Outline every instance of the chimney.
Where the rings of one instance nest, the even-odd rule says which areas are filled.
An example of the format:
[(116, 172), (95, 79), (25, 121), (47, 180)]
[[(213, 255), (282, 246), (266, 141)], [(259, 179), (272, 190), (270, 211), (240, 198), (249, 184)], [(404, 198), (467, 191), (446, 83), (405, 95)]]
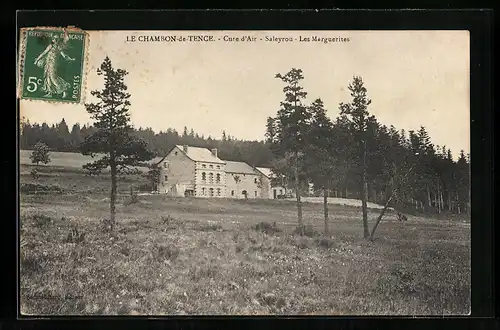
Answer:
[(216, 157), (217, 157), (217, 148), (212, 148), (214, 149), (211, 149), (212, 154)]
[(187, 145), (183, 145), (183, 150), (186, 154), (188, 150), (188, 146)]

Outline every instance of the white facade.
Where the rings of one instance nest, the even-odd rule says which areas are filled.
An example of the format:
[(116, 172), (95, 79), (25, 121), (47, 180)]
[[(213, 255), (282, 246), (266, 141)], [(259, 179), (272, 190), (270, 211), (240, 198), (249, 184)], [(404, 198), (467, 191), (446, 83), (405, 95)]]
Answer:
[(164, 157), (156, 163), (160, 169), (160, 178), (158, 188), (159, 193), (178, 197), (187, 196), (202, 197), (247, 199), (261, 198), (272, 199), (284, 194), (286, 190), (282, 187), (271, 187), (271, 168), (254, 168), (243, 162), (225, 161), (218, 158), (217, 149), (209, 150), (205, 148), (177, 145)]

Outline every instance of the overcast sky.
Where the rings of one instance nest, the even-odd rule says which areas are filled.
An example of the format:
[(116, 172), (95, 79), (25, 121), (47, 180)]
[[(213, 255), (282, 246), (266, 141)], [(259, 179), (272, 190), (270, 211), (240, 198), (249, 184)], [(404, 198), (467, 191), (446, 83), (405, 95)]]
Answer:
[[(354, 75), (362, 76), (372, 102), (368, 110), (382, 123), (406, 130), (417, 130), (421, 125), (426, 127), (434, 143), (451, 148), (456, 158), (461, 148), (469, 153), (469, 35), (467, 31), (270, 31), (264, 32), (208, 31), (203, 33), (215, 36), (215, 42), (127, 42), (127, 37), (145, 35), (181, 36), (198, 35), (202, 31), (163, 31), (159, 32), (105, 31), (90, 31), (87, 101), (91, 101), (90, 90), (102, 88), (102, 78), (96, 75), (96, 69), (107, 54), (115, 67), (126, 69), (131, 73), (125, 78), (131, 94), (131, 120), (135, 127), (150, 127), (157, 132), (171, 127), (181, 131), (186, 126), (205, 136), (220, 137), (222, 130), (237, 138), (255, 140), (264, 138), (266, 118), (275, 115), (283, 96), (283, 83), (274, 77), (276, 73), (285, 73), (294, 67), (302, 69), (304, 74), (303, 86), (308, 93), (307, 101), (311, 102), (318, 97), (322, 98), (332, 120), (339, 114), (338, 103), (350, 101), (348, 85)], [(32, 122), (57, 123), (64, 117), (70, 127), (77, 122), (81, 124), (92, 122), (83, 105), (75, 105), (22, 101), (20, 113)], [(350, 41), (330, 43), (314, 42), (266, 42), (264, 36), (287, 37), (348, 37)], [(252, 35), (258, 37), (256, 42), (223, 42), (223, 35), (236, 36)]]

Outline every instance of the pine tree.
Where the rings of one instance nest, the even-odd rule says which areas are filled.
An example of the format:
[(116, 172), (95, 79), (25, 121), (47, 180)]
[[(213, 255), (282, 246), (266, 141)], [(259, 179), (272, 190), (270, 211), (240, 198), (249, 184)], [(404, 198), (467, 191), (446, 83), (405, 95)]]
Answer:
[(70, 141), (70, 134), (68, 126), (64, 118), (63, 118), (59, 124), (57, 126), (57, 130), (56, 134), (58, 138), (60, 144), (60, 148), (58, 149), (65, 149), (67, 145)]
[(266, 142), (269, 143), (273, 143), (276, 137), (276, 133), (275, 122), (274, 118), (270, 117), (267, 118), (266, 129), (266, 134), (265, 132)]
[(346, 115), (350, 120), (352, 129), (358, 142), (358, 158), (360, 161), (361, 166), (360, 170), (361, 174), (361, 194), (364, 238), (368, 239), (370, 234), (368, 227), (367, 198), (368, 200), (367, 173), (367, 125), (369, 118), (368, 106), (371, 104), (371, 100), (367, 96), (367, 90), (364, 85), (362, 78), (358, 76), (355, 76), (352, 83), (349, 84), (348, 89), (349, 89), (354, 100), (350, 103), (341, 103), (339, 107), (341, 115)]
[(76, 124), (74, 124), (71, 131), (70, 136), (71, 145), (78, 148), (81, 143), (83, 142), (83, 138), (81, 134), (81, 131), (80, 126), (77, 122)]
[(115, 223), (117, 184), (117, 174), (124, 174), (139, 173), (135, 167), (142, 162), (152, 159), (154, 155), (147, 147), (147, 143), (132, 136), (132, 127), (130, 126), (129, 101), (130, 95), (124, 82), (124, 77), (129, 73), (125, 70), (113, 68), (110, 60), (107, 56), (96, 73), (104, 76), (104, 88), (100, 90), (94, 90), (90, 93), (99, 100), (98, 102), (85, 104), (86, 109), (95, 121), (96, 132), (85, 138), (81, 146), (82, 155), (90, 155), (94, 158), (99, 152), (105, 155), (101, 158), (82, 167), (92, 175), (101, 173), (106, 168), (110, 167), (111, 182), (110, 197), (110, 210), (109, 229), (113, 230)]
[(293, 168), (298, 220), (299, 230), (303, 234), (303, 225), (300, 186), (301, 163), (304, 152), (306, 150), (310, 116), (307, 107), (301, 102), (307, 95), (300, 83), (304, 78), (301, 69), (293, 68), (284, 75), (277, 73), (275, 78), (279, 79), (286, 84), (283, 90), (285, 96), (285, 100), (281, 102), (281, 108), (277, 113), (275, 120), (276, 132), (276, 141), (273, 145), (273, 153), (280, 158), (290, 160), (288, 164), (289, 168)]
[(308, 175), (311, 179), (314, 186), (323, 189), (324, 225), (324, 232), (327, 236), (329, 231), (328, 226), (329, 219), (328, 210), (328, 199), (330, 187), (332, 183), (332, 179), (339, 176), (339, 167), (337, 166), (340, 154), (335, 139), (332, 121), (327, 117), (322, 99), (316, 99), (310, 107), (310, 112), (312, 117), (310, 129), (308, 133), (308, 146), (306, 150), (306, 158)]

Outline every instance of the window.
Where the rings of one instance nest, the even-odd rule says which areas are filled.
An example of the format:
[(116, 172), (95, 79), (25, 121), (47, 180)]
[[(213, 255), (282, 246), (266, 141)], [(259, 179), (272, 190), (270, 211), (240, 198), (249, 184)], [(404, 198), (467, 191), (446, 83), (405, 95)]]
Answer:
[(217, 188), (217, 196), (220, 196), (221, 194), (221, 189), (219, 188)]
[(205, 181), (206, 179), (206, 173), (204, 172), (202, 172), (202, 181)]
[(164, 164), (164, 168), (168, 168), (168, 163), (166, 162), (164, 162), (163, 166)]
[(206, 164), (202, 164), (202, 168), (206, 168)]
[(256, 183), (257, 185), (258, 181), (257, 178), (254, 178), (254, 183)]
[(168, 181), (168, 177), (166, 174), (164, 177), (164, 181)]
[(217, 165), (217, 169), (220, 169), (220, 165)]
[(214, 189), (212, 188), (209, 189), (210, 195), (212, 198), (214, 195)]
[(213, 183), (213, 173), (209, 173), (209, 183)]
[(213, 169), (213, 165), (209, 165), (210, 168)]
[(220, 175), (218, 172), (216, 175), (216, 182), (219, 183), (220, 183)]
[(234, 196), (234, 190), (231, 191), (231, 196)]
[(178, 152), (176, 150), (174, 154), (177, 156), (178, 154)]
[(280, 195), (284, 194), (283, 193), (283, 190), (281, 188), (280, 190)]
[(206, 194), (205, 191), (207, 189), (203, 188), (202, 189), (202, 195), (205, 195)]

